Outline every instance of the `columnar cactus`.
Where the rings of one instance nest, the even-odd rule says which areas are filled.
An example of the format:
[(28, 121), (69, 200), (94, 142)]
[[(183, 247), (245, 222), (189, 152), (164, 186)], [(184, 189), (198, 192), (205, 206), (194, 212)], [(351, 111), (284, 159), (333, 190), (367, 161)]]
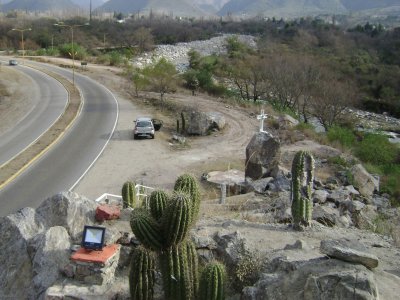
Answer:
[(200, 207), (200, 193), (199, 188), (197, 182), (194, 178), (194, 177), (188, 174), (184, 174), (179, 177), (178, 178), (175, 183), (174, 190), (177, 191), (181, 191), (185, 192), (189, 194), (192, 202), (192, 216), (194, 220), (197, 219)]
[[(133, 211), (131, 215), (131, 227), (133, 232), (145, 248), (155, 250), (159, 257), (164, 289), (165, 289), (165, 299), (170, 300), (186, 300), (197, 299), (199, 290), (198, 259), (197, 252), (194, 244), (187, 237), (190, 229), (198, 213), (200, 201), (200, 195), (197, 183), (193, 177), (189, 175), (183, 175), (176, 181), (174, 194), (169, 198), (165, 192), (156, 191), (151, 194), (149, 208), (138, 208)], [(219, 283), (216, 286), (217, 290), (215, 293), (220, 296), (224, 294), (219, 290), (223, 286)], [(216, 271), (218, 282), (221, 282), (222, 275)]]
[(307, 226), (311, 225), (313, 204), (312, 199), (312, 190), (314, 175), (314, 159), (310, 153), (303, 151), (298, 151), (293, 159), (292, 168), (291, 199), (292, 203), (291, 210), (292, 210), (293, 224), (296, 229), (300, 229), (303, 226)]
[(131, 259), (130, 269), (129, 280), (131, 299), (134, 300), (152, 300), (154, 292), (155, 272), (155, 260), (154, 253), (150, 251), (143, 247), (137, 247), (133, 252)]
[(192, 203), (188, 195), (181, 191), (176, 191), (172, 197), (169, 204), (164, 212), (163, 216), (161, 220), (161, 224), (163, 229), (167, 247), (178, 244), (184, 240), (190, 228), (192, 219), (191, 220), (192, 212)]
[(160, 264), (163, 277), (163, 281), (165, 292), (165, 299), (170, 300), (188, 300), (195, 299), (195, 286), (198, 285), (193, 282), (193, 269), (190, 269), (188, 252), (187, 249), (187, 241), (171, 247), (160, 254)]
[(220, 300), (224, 299), (224, 295), (225, 289), (224, 291), (225, 279), (226, 275), (225, 268), (221, 263), (215, 262), (207, 265), (202, 274), (200, 282), (200, 293), (199, 298), (202, 300)]
[(163, 248), (164, 242), (160, 226), (152, 216), (148, 210), (144, 208), (137, 208), (131, 213), (130, 225), (133, 232), (143, 245), (153, 250), (159, 250)]
[(123, 206), (124, 208), (131, 207), (135, 207), (136, 203), (136, 196), (135, 187), (135, 183), (131, 182), (132, 181), (128, 181), (123, 184), (122, 189)]
[(160, 220), (167, 203), (168, 197), (167, 193), (161, 190), (157, 190), (152, 192), (150, 196), (149, 205), (150, 211), (152, 215), (156, 220)]

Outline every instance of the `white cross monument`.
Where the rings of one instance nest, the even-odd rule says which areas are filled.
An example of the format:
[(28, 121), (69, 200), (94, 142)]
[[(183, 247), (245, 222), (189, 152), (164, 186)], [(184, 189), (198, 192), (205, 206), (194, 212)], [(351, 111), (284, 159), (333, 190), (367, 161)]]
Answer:
[(268, 132), (264, 131), (263, 125), (264, 127), (264, 120), (268, 118), (268, 115), (264, 113), (264, 110), (261, 110), (261, 114), (259, 115), (257, 115), (257, 119), (260, 120), (260, 127), (259, 132), (263, 132), (267, 133)]

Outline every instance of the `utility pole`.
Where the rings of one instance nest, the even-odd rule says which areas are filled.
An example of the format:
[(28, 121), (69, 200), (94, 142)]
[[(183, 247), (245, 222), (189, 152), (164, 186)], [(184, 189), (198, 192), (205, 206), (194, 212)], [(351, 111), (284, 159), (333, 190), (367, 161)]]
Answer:
[(90, 7), (89, 8), (90, 12), (89, 21), (91, 24), (92, 18), (92, 0), (90, 0)]

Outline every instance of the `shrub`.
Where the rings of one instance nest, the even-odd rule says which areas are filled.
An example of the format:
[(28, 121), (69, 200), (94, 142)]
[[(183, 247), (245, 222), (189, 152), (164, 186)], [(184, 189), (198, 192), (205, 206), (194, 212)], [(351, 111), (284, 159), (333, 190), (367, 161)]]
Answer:
[(396, 159), (398, 154), (398, 150), (395, 145), (389, 142), (386, 136), (377, 134), (366, 134), (364, 138), (357, 146), (355, 151), (356, 155), (361, 161), (370, 163), (378, 165), (383, 165), (387, 164), (394, 163)]
[[(74, 54), (75, 59), (81, 60), (85, 58), (87, 55), (86, 50), (82, 47), (79, 45), (74, 43), (73, 48), (75, 55)], [(72, 44), (64, 44), (60, 46), (59, 47), (59, 51), (61, 56), (69, 58), (72, 58)]]
[(355, 136), (352, 130), (349, 129), (344, 127), (336, 126), (332, 126), (327, 133), (327, 137), (330, 142), (338, 141), (342, 146), (349, 148), (353, 146), (355, 142)]

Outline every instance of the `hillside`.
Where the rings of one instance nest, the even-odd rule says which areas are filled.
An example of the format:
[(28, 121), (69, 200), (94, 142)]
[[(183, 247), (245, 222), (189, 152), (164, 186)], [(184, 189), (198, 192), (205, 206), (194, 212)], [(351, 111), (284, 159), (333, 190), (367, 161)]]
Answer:
[(74, 4), (71, 0), (14, 0), (2, 6), (3, 11), (17, 10), (38, 11), (45, 11), (66, 10), (72, 10), (78, 8), (78, 6)]
[(385, 1), (369, 0), (365, 1), (361, 0), (285, 0), (282, 1), (278, 0), (231, 0), (222, 7), (222, 8), (217, 14), (222, 16), (229, 14), (240, 15), (244, 14), (249, 15), (257, 15), (261, 14), (270, 17), (274, 16), (279, 17), (295, 17), (307, 15), (315, 15), (327, 13), (345, 13), (376, 8), (383, 8), (395, 5), (400, 5), (400, 0), (383, 0)]
[(98, 8), (98, 10), (102, 11), (130, 13), (141, 12), (148, 12), (151, 10), (156, 13), (172, 13), (176, 16), (202, 16), (207, 14), (198, 7), (194, 5), (189, 1), (183, 0), (172, 0), (168, 1), (162, 0), (140, 0), (136, 1), (116, 0), (110, 0), (103, 5)]

